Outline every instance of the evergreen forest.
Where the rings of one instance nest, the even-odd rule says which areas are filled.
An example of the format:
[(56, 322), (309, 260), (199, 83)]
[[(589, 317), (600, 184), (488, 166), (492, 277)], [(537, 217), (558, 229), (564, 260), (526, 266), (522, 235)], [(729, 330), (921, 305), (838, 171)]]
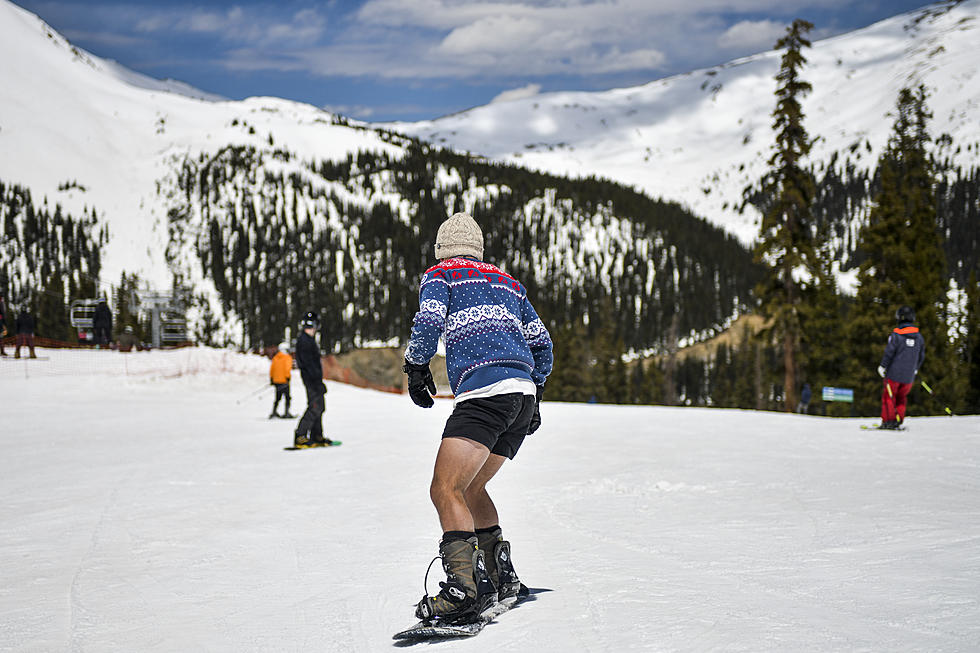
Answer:
[(0, 243), (0, 295), (4, 300), (8, 330), (13, 331), (13, 319), (16, 313), (25, 309), (36, 317), (38, 335), (61, 340), (71, 340), (67, 308), (72, 298), (93, 297), (101, 267), (101, 247), (109, 240), (106, 228), (100, 227), (95, 209), (86, 209), (80, 217), (68, 215), (59, 204), (50, 209), (45, 199), (37, 206), (28, 188), (0, 181), (0, 225), (3, 229), (3, 239)]
[(551, 325), (583, 325), (587, 338), (609, 331), (625, 349), (656, 350), (664, 347), (669, 324), (676, 320), (681, 333), (710, 333), (747, 308), (760, 271), (748, 251), (732, 237), (675, 204), (654, 200), (615, 183), (595, 179), (569, 180), (463, 156), (405, 139), (403, 157), (368, 151), (350, 155), (346, 161), (298, 162), (284, 150), (230, 147), (183, 162), (170, 192), (171, 266), (188, 272), (193, 286), (198, 275), (212, 286), (220, 307), (197, 298), (204, 315), (235, 315), (241, 328), (236, 332), (213, 330), (197, 334), (206, 343), (247, 348), (279, 342), (284, 330), (308, 310), (319, 311), (323, 325), (322, 347), (339, 352), (371, 342), (406, 342), (417, 306), (418, 283), (424, 270), (435, 263), (432, 246), (439, 224), (455, 211), (469, 211), (485, 232), (485, 257), (525, 283), (540, 315)]

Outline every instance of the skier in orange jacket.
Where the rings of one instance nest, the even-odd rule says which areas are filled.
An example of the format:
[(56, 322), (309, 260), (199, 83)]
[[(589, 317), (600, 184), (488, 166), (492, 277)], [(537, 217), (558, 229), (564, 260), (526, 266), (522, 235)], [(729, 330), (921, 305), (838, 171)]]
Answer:
[[(276, 393), (272, 411), (269, 416), (270, 419), (277, 417), (290, 418), (295, 417), (289, 413), (290, 401), (290, 388), (291, 370), (293, 363), (293, 359), (289, 352), (288, 343), (283, 342), (278, 346), (279, 351), (274, 355), (270, 368), (270, 383), (276, 387)], [(285, 397), (284, 413), (280, 416), (277, 412), (279, 401)]]

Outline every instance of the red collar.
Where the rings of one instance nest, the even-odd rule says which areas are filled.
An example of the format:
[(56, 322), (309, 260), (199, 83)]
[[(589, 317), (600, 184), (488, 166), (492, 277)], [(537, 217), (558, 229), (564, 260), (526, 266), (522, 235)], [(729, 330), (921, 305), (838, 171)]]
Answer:
[(893, 332), (901, 335), (905, 335), (914, 333), (918, 333), (919, 331), (918, 327), (912, 326), (900, 327), (902, 328), (896, 327)]

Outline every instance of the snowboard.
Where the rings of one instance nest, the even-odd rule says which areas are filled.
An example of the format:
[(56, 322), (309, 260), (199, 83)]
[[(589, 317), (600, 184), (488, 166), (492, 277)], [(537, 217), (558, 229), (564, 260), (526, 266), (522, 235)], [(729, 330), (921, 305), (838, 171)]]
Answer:
[(343, 443), (337, 440), (333, 440), (330, 444), (311, 444), (299, 446), (300, 447), (294, 446), (284, 447), (284, 450), (299, 450), (321, 448), (327, 448), (332, 447), (339, 446)]
[(521, 588), (515, 597), (511, 597), (493, 605), (480, 614), (475, 621), (469, 623), (455, 624), (427, 624), (423, 621), (419, 621), (416, 625), (392, 635), (394, 640), (420, 640), (471, 637), (478, 635), (484, 627), (502, 614), (516, 607), (521, 604), (535, 599), (534, 594), (543, 590), (532, 590), (521, 584)]
[(908, 429), (904, 424), (895, 429), (887, 429), (883, 428), (879, 425), (860, 425), (861, 430), (867, 430), (900, 431), (904, 431)]

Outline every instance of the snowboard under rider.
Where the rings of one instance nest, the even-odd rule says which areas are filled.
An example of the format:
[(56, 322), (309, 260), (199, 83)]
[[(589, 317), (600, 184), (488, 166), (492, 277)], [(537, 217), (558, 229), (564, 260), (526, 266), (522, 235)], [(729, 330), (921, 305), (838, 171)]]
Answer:
[(331, 444), (332, 440), (323, 437), (322, 416), (325, 409), (326, 386), (323, 380), (322, 366), (319, 346), (315, 338), (320, 325), (318, 315), (311, 311), (305, 314), (300, 323), (301, 331), (297, 339), (295, 348), (297, 365), (306, 391), (307, 407), (298, 424), (294, 436), (294, 446), (299, 448)]
[(273, 406), (269, 418), (279, 417), (277, 410), (280, 400), (284, 398), (284, 411), (281, 417), (286, 418), (294, 417), (289, 412), (291, 400), (290, 389), (291, 371), (293, 359), (289, 352), (288, 343), (284, 342), (279, 344), (277, 352), (272, 359), (270, 367), (270, 384), (275, 387), (275, 397)]
[(425, 271), (420, 284), (419, 303), (405, 357), (409, 394), (417, 406), (431, 408), (436, 390), (429, 367), (440, 338), (444, 339), (449, 380), (455, 399), (454, 408), (444, 427), (429, 492), (443, 531), (438, 548), (447, 578), (436, 597), (425, 596), (416, 606), (416, 616), (428, 623), (460, 623), (471, 620), (495, 601), (516, 596), (522, 586), (510, 560), (510, 544), (503, 539), (497, 510), (485, 487), (507, 459), (513, 459), (526, 437), (540, 426), (540, 400), (553, 364), (552, 342), (548, 330), (537, 315), (522, 284), (493, 265), (483, 262), (483, 233), (473, 218), (466, 213), (456, 213), (440, 225), (435, 244), (435, 256), (441, 262)]
[(915, 325), (915, 312), (910, 306), (901, 306), (896, 313), (897, 325), (889, 336), (883, 356), (877, 370), (883, 381), (881, 416), (882, 422), (880, 428), (889, 429), (898, 429), (905, 418), (907, 397), (917, 373), (925, 359), (925, 348), (924, 339)]

